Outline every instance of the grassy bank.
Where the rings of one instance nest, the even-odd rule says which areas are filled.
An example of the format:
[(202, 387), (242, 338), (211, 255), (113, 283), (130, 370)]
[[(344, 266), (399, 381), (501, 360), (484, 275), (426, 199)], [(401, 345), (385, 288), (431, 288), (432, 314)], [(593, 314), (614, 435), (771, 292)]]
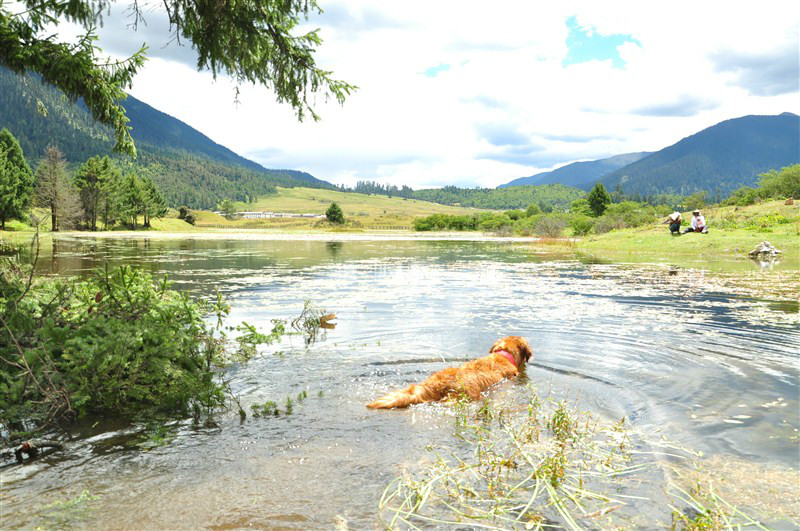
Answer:
[[(784, 205), (780, 200), (746, 207), (726, 207), (710, 208), (703, 211), (709, 227), (709, 234), (690, 233), (679, 236), (671, 236), (667, 226), (657, 222), (641, 227), (613, 231), (603, 234), (584, 237), (574, 245), (576, 249), (594, 253), (664, 255), (691, 255), (710, 258), (725, 256), (743, 256), (761, 242), (766, 240), (782, 250), (786, 259), (797, 260), (800, 249), (800, 208), (796, 205)], [(684, 219), (691, 219), (691, 213), (684, 213)]]

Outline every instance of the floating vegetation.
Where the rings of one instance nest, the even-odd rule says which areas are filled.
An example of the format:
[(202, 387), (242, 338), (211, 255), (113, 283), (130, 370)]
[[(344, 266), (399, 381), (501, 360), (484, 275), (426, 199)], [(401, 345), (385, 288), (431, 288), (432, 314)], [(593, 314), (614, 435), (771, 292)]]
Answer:
[[(687, 479), (671, 470), (680, 462), (692, 469), (697, 455), (666, 441), (648, 442), (631, 433), (624, 418), (615, 423), (602, 423), (589, 413), (579, 413), (565, 401), (541, 400), (532, 388), (528, 403), (498, 410), (487, 400), (470, 408), (462, 401), (455, 400), (456, 436), (466, 444), (456, 449), (431, 448), (432, 460), (413, 473), (396, 478), (385, 490), (379, 502), (379, 514), (385, 529), (455, 528), (486, 529), (601, 529), (671, 527), (676, 530), (721, 529), (766, 529), (763, 525), (720, 497), (713, 488), (696, 483), (691, 487), (686, 486)], [(658, 497), (664, 500), (660, 510), (653, 512), (652, 508)]]
[(316, 308), (310, 300), (306, 300), (302, 311), (300, 315), (291, 321), (291, 327), (304, 337), (306, 347), (313, 344), (320, 336), (324, 338), (324, 330), (334, 328), (335, 324), (328, 322), (336, 318), (335, 314), (327, 314), (325, 310)]
[[(263, 403), (257, 403), (250, 406), (252, 416), (255, 418), (277, 416), (281, 416), (281, 411), (275, 401), (268, 400)], [(295, 401), (288, 395), (285, 400), (283, 414), (288, 415), (293, 415), (295, 404), (299, 405), (305, 401), (308, 397), (308, 392), (304, 388), (297, 396)], [(319, 391), (317, 397), (323, 397), (323, 392)]]
[(251, 405), (251, 409), (252, 415), (255, 418), (270, 416), (279, 416), (280, 412), (277, 405), (274, 401), (267, 401), (262, 404), (255, 404)]
[(73, 527), (76, 521), (82, 520), (87, 518), (91, 510), (91, 503), (100, 497), (92, 495), (88, 490), (83, 490), (80, 494), (69, 500), (53, 502), (45, 506), (40, 516), (44, 523), (44, 527), (37, 527), (37, 529), (63, 529)]

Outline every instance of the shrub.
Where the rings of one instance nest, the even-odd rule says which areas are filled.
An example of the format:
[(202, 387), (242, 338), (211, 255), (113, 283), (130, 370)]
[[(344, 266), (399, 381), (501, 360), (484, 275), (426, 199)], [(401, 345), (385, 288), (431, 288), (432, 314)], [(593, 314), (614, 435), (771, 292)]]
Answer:
[[(225, 384), (216, 374), (217, 368), (226, 362), (225, 337), (205, 319), (209, 314), (216, 315), (218, 326), (229, 308), (219, 296), (214, 304), (192, 301), (187, 294), (172, 290), (167, 279), (157, 280), (146, 273), (129, 267), (99, 270), (86, 280), (45, 279), (29, 281), (31, 273), (14, 262), (7, 261), (0, 268), (0, 317), (5, 325), (0, 332), (0, 423), (11, 429), (34, 429), (46, 426), (58, 420), (103, 413), (130, 416), (157, 412), (200, 415), (225, 406)], [(267, 342), (275, 336), (258, 336)], [(246, 344), (257, 339), (244, 337)]]
[(505, 215), (512, 220), (516, 221), (524, 217), (526, 217), (526, 211), (518, 210), (511, 210), (505, 212)]
[(591, 232), (595, 224), (595, 220), (589, 216), (583, 215), (576, 215), (570, 220), (569, 225), (573, 232), (573, 235), (578, 236), (585, 236)]
[(493, 215), (483, 215), (478, 218), (478, 229), (485, 231), (496, 231), (503, 227), (511, 225), (511, 220), (506, 216), (499, 214), (495, 214)]
[(525, 212), (525, 216), (528, 217), (534, 216), (542, 213), (542, 210), (537, 203), (531, 203), (527, 208)]
[(759, 194), (757, 190), (751, 187), (743, 186), (733, 192), (723, 203), (724, 205), (739, 206), (746, 206), (754, 204), (759, 200)]
[(573, 201), (570, 208), (570, 212), (574, 214), (579, 214), (585, 216), (593, 216), (594, 214), (586, 198), (581, 198)]
[(604, 215), (596, 220), (594, 227), (595, 234), (603, 234), (611, 231), (625, 228), (627, 226), (623, 217), (618, 215)]
[(562, 216), (552, 215), (544, 215), (539, 218), (534, 226), (534, 230), (537, 235), (544, 237), (555, 238), (560, 237), (567, 225), (566, 221)]
[(195, 225), (196, 221), (196, 218), (194, 213), (190, 211), (188, 211), (183, 220), (192, 225)]
[(187, 215), (190, 212), (187, 206), (182, 206), (180, 207), (179, 208), (179, 219), (185, 219)]

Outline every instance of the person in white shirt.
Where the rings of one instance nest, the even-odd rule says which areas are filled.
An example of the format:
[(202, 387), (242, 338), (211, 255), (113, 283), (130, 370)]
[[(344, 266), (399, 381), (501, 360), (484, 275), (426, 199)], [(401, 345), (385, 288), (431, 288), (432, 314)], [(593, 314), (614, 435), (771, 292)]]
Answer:
[(669, 224), (669, 227), (671, 235), (680, 235), (680, 227), (682, 222), (681, 213), (676, 211), (671, 214), (662, 224)]
[(704, 218), (699, 210), (695, 210), (690, 224), (691, 226), (685, 230), (685, 233), (692, 232), (708, 233), (708, 229)]

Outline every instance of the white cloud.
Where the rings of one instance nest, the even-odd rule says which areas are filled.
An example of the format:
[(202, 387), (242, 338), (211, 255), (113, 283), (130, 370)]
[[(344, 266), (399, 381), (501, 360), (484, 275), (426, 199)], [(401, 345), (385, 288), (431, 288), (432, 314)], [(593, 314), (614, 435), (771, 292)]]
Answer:
[[(469, 2), (408, 0), (377, 2), (321, 2), (327, 13), (313, 19), (308, 27), (320, 26), (324, 42), (317, 55), (319, 63), (360, 88), (343, 106), (320, 103), (321, 122), (298, 123), (289, 107), (278, 105), (265, 87), (242, 87), (239, 106), (234, 105), (232, 83), (191, 69), (191, 50), (160, 49), (135, 81), (132, 95), (188, 123), (221, 144), (272, 167), (303, 169), (323, 179), (350, 184), (362, 178), (415, 187), (451, 184), (493, 186), (572, 161), (661, 148), (717, 122), (742, 115), (800, 112), (796, 90), (782, 93), (778, 79), (761, 89), (752, 74), (756, 64), (768, 64), (771, 56), (786, 63), (786, 49), (797, 50), (800, 7), (790, 0), (762, 3), (734, 1), (613, 2)], [(617, 48), (625, 68), (613, 68), (610, 60), (561, 65), (566, 53), (567, 17), (601, 35), (630, 35), (638, 44), (628, 42)], [(143, 35), (119, 32), (125, 21), (107, 19), (100, 40), (112, 38), (112, 52), (122, 53), (126, 38), (134, 48)], [(163, 24), (154, 13), (148, 39)], [(430, 78), (423, 72), (439, 65), (449, 65)], [(154, 50), (168, 41), (168, 36), (150, 44)]]

